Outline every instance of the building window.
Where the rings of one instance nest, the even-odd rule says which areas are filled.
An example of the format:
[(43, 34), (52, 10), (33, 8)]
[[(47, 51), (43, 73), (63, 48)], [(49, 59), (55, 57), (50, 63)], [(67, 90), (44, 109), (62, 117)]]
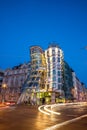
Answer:
[(52, 60), (53, 60), (54, 63), (55, 61), (55, 57), (54, 56)]
[(59, 70), (61, 69), (61, 65), (59, 63), (57, 66), (58, 71)]
[(58, 84), (58, 89), (61, 90), (61, 84)]
[(50, 77), (50, 72), (48, 72), (48, 77)]
[(50, 65), (49, 63), (48, 68), (50, 71)]
[(61, 71), (58, 71), (58, 76), (61, 76)]
[(36, 66), (36, 70), (37, 69), (40, 67)]
[(58, 62), (60, 62), (60, 58), (58, 56)]
[(56, 88), (56, 83), (53, 83), (53, 88)]
[(58, 54), (58, 57), (60, 57), (60, 54)]
[(53, 81), (56, 81), (56, 76), (53, 76)]
[(49, 56), (49, 51), (47, 51), (47, 56)]
[(18, 78), (16, 78), (15, 83), (15, 87), (17, 87), (19, 82), (18, 83)]
[(55, 50), (52, 50), (52, 54), (55, 55)]
[(7, 72), (7, 75), (9, 75), (9, 72)]
[(14, 85), (13, 80), (11, 80), (11, 85), (13, 88)]
[(48, 64), (50, 62), (50, 58), (48, 58)]
[(58, 78), (58, 83), (61, 83), (61, 78)]
[(58, 50), (58, 54), (60, 54), (60, 50)]
[(56, 70), (53, 70), (53, 75), (57, 74), (56, 73)]

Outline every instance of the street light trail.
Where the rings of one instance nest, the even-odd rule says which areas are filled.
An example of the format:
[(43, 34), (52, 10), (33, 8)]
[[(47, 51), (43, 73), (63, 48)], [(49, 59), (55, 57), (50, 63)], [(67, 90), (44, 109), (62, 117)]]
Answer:
[[(50, 115), (50, 112), (52, 114), (60, 115), (61, 113), (58, 112), (55, 112), (55, 111), (51, 110), (48, 109), (49, 106), (52, 109), (59, 106), (66, 106), (66, 105), (87, 105), (87, 102), (78, 102), (78, 103), (63, 103), (63, 104), (42, 105), (42, 106), (38, 107), (38, 110), (43, 113), (47, 115)], [(41, 108), (44, 108), (44, 110), (42, 110)], [(46, 113), (45, 111), (47, 111)], [(45, 111), (44, 110), (45, 110)], [(49, 113), (48, 113), (49, 112)]]
[(64, 126), (74, 122), (83, 118), (87, 117), (87, 113), (86, 115), (83, 115), (79, 117), (66, 121), (55, 125), (45, 129), (43, 130), (54, 130)]
[(43, 106), (38, 107), (38, 110), (43, 113), (47, 115), (49, 115), (51, 114), (40, 109), (42, 108), (46, 105), (41, 105)]
[(3, 106), (5, 107), (1, 107), (0, 110), (1, 111), (3, 111), (4, 110), (9, 112), (15, 110), (16, 107), (14, 106)]
[(53, 110), (50, 110), (47, 108), (53, 106), (51, 105), (46, 105), (45, 107), (44, 105), (44, 110), (45, 110), (53, 114), (60, 115), (62, 113), (51, 111)]
[[(38, 107), (38, 110), (43, 113), (45, 114), (50, 115), (50, 112), (52, 114), (60, 115), (61, 113), (58, 112), (54, 112), (53, 110), (49, 110), (48, 107), (51, 107), (52, 105), (42, 105), (42, 106)], [(44, 111), (41, 108), (44, 108), (45, 111)], [(44, 112), (47, 111), (47, 112)], [(48, 113), (49, 112), (49, 113)]]
[(87, 105), (87, 102), (78, 102), (76, 103), (68, 103), (56, 104), (51, 105), (51, 108), (58, 107), (56, 106), (60, 106), (73, 105)]
[(8, 106), (2, 106), (4, 107), (0, 107), (0, 111), (6, 109), (10, 107)]
[[(87, 117), (87, 113), (86, 115), (83, 115), (79, 117), (77, 117), (73, 119), (60, 123), (53, 126), (49, 127), (43, 130), (54, 130), (69, 124), (79, 120), (83, 118)], [(87, 102), (79, 102), (77, 103), (68, 103), (60, 104), (56, 104), (50, 105), (52, 109), (53, 108), (60, 106), (62, 106), (65, 105), (63, 106), (70, 105), (80, 105), (84, 106), (87, 105)], [(49, 106), (44, 107), (46, 108), (47, 107)], [(46, 110), (47, 109), (45, 109), (45, 110)]]

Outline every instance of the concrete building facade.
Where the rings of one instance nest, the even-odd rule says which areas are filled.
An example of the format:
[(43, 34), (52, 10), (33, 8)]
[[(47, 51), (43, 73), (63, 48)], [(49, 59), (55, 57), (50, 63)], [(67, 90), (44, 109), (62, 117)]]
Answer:
[[(13, 101), (17, 102), (17, 101), (19, 97), (21, 92), (21, 88), (25, 81), (28, 75), (29, 71), (30, 63), (26, 64), (21, 64), (12, 68), (13, 69), (6, 69), (4, 73), (3, 84), (6, 84), (7, 88), (6, 86), (5, 99), (7, 101)], [(3, 90), (2, 88), (2, 92), (3, 94)]]
[(4, 76), (4, 71), (0, 69), (0, 103), (2, 100), (2, 92), (1, 94), (3, 80)]
[(54, 44), (50, 44), (47, 50), (45, 50), (45, 54), (47, 67), (47, 78), (49, 85), (49, 90), (60, 91), (58, 92), (63, 93), (63, 88), (62, 90), (63, 84), (63, 59), (64, 59), (63, 55), (64, 57), (62, 49), (56, 44), (52, 43)]
[(74, 100), (74, 97), (72, 93), (73, 87), (74, 89), (73, 84), (72, 71), (71, 67), (69, 66), (67, 62), (64, 61), (63, 75), (63, 79), (64, 83), (63, 82), (63, 87), (65, 94), (65, 99), (68, 100)]

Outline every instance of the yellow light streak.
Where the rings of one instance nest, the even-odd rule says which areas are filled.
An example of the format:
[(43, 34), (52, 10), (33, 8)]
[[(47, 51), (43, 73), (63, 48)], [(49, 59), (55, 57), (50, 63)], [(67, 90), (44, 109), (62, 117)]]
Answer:
[(46, 105), (45, 107), (44, 105), (44, 110), (45, 110), (51, 113), (52, 114), (60, 115), (62, 113), (51, 111), (53, 110), (49, 110), (48, 107), (52, 107), (52, 105)]
[[(50, 107), (52, 109), (59, 106), (66, 106), (66, 105), (87, 105), (87, 102), (77, 102), (77, 103), (62, 103), (62, 104), (42, 105), (42, 106), (38, 107), (38, 110), (44, 114), (46, 114), (46, 115), (56, 114), (56, 115), (61, 115), (61, 113), (58, 112), (55, 112), (55, 111), (48, 109)], [(41, 108), (44, 108), (44, 110), (42, 110)], [(46, 112), (46, 111), (48, 111)], [(48, 112), (50, 112), (48, 113)], [(45, 110), (45, 111), (44, 111)]]
[(57, 124), (48, 128), (44, 129), (47, 130), (54, 130), (64, 126), (74, 122), (83, 118), (87, 117), (87, 113), (86, 115), (83, 115), (79, 117), (66, 121), (59, 124)]
[(51, 114), (40, 109), (44, 107), (44, 105), (43, 105), (39, 107), (38, 106), (38, 110), (44, 114), (49, 115)]

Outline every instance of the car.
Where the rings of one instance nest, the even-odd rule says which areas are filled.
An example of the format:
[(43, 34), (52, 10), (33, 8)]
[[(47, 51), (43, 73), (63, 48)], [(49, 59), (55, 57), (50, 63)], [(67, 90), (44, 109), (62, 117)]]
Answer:
[(6, 102), (4, 103), (8, 106), (12, 106), (16, 104), (15, 102)]

